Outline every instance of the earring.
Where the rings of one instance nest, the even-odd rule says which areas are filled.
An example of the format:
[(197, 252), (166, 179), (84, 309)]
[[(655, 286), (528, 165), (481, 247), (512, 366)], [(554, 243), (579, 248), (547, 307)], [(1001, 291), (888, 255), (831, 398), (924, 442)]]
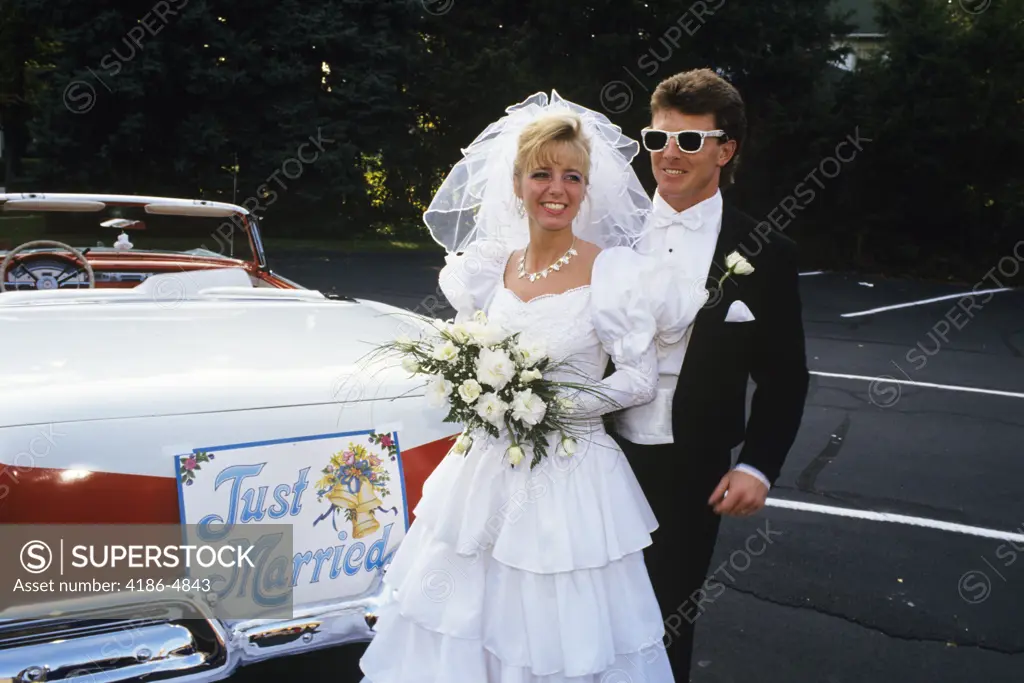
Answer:
[(521, 198), (517, 198), (516, 212), (520, 218), (525, 217), (526, 213), (524, 204)]

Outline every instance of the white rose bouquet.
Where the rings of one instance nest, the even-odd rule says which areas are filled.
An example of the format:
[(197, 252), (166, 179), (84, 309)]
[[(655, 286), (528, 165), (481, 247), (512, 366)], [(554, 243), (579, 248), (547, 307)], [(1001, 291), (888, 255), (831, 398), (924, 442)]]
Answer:
[(575, 403), (566, 396), (571, 392), (583, 392), (598, 396), (616, 408), (616, 404), (591, 383), (550, 380), (552, 371), (570, 369), (567, 364), (553, 361), (547, 354), (543, 340), (523, 337), (520, 333), (511, 334), (489, 321), (481, 310), (464, 323), (433, 321), (433, 334), (416, 341), (406, 337), (384, 345), (379, 350), (400, 354), (402, 366), (408, 372), (427, 376), (427, 399), (435, 407), (450, 406), (445, 421), (464, 424), (464, 430), (454, 446), (456, 452), (466, 454), (472, 445), (471, 432), (482, 430), (496, 438), (506, 433), (511, 444), (506, 453), (513, 467), (523, 460), (528, 450), (532, 452), (531, 469), (547, 456), (549, 435), (557, 432), (560, 437), (556, 450), (568, 458), (576, 451), (575, 426), (581, 417), (574, 414)]

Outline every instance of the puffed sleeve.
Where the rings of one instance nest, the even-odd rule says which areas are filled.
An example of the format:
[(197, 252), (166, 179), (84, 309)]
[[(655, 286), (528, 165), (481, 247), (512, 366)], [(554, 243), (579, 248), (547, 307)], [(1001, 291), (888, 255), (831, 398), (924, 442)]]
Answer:
[(495, 291), (501, 284), (510, 251), (503, 246), (494, 241), (480, 241), (472, 244), (464, 252), (448, 254), (445, 259), (446, 263), (439, 275), (439, 288), (457, 313), (456, 320), (460, 322), (471, 317), (476, 310), (485, 310)]
[(601, 251), (594, 263), (591, 279), (592, 318), (597, 336), (614, 363), (615, 371), (603, 379), (597, 389), (604, 396), (596, 396), (584, 393), (574, 399), (577, 404), (576, 411), (590, 417), (648, 402), (654, 398), (658, 379), (658, 362), (654, 339), (658, 331), (655, 306), (644, 280), (653, 267), (651, 259), (624, 247), (615, 247)]
[(710, 296), (707, 286), (708, 282), (703, 278), (692, 278), (684, 276), (667, 264), (650, 261), (645, 262), (642, 276), (644, 291), (652, 311), (657, 329), (656, 336), (661, 345), (670, 346), (680, 341)]

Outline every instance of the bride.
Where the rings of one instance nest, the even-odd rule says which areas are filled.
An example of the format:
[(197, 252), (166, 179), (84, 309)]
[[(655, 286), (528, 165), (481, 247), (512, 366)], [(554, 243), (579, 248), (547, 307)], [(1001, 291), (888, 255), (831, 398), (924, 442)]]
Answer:
[[(511, 108), (475, 140), (443, 184), (424, 217), (435, 238), (449, 250), (439, 284), (462, 321), (480, 310), (505, 330), (540, 338), (552, 359), (567, 360), (603, 393), (574, 396), (574, 412), (588, 427), (572, 454), (552, 434), (547, 456), (533, 469), (528, 458), (511, 467), (507, 460), (508, 438), (476, 434), (467, 453), (450, 452), (425, 482), (416, 518), (383, 578), (393, 599), (379, 614), (375, 636), (360, 662), (368, 683), (671, 683), (673, 678), (662, 644), (665, 626), (641, 555), (658, 524), (622, 452), (603, 428), (603, 413), (651, 401), (657, 382), (656, 336), (670, 344), (682, 335), (704, 301), (691, 296), (666, 296), (667, 280), (631, 248), (642, 232), (651, 203), (629, 165), (640, 148), (602, 115), (541, 92)], [(609, 358), (615, 371), (604, 377)]]

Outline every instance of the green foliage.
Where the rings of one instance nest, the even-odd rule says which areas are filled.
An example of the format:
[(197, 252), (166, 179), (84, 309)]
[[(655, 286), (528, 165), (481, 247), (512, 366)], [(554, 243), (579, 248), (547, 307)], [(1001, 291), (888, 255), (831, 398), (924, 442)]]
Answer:
[[(44, 4), (59, 7), (60, 22), (54, 29), (62, 49), (47, 78), (47, 93), (33, 119), (34, 153), (49, 162), (31, 184), (51, 190), (108, 191), (196, 196), (241, 203), (251, 196), (268, 205), (268, 235), (282, 235), (277, 226), (300, 209), (305, 220), (332, 221), (339, 226), (366, 220), (371, 208), (360, 163), (363, 154), (386, 154), (402, 140), (393, 133), (410, 129), (414, 121), (401, 96), (404, 63), (409, 58), (401, 44), (412, 36), (410, 5), (402, 0), (355, 0), (310, 2), (258, 0), (241, 5), (223, 0), (176, 0), (167, 14), (125, 12), (111, 2), (85, 5), (64, 0), (50, 0)], [(309, 234), (305, 225), (285, 228)], [(326, 140), (318, 150), (309, 139)]]
[(959, 3), (942, 0), (901, 0), (877, 4), (880, 29), (887, 35), (885, 54), (867, 63), (842, 87), (838, 98), (846, 119), (861, 126), (875, 141), (845, 182), (848, 190), (836, 214), (857, 221), (843, 221), (846, 234), (858, 234), (864, 251), (880, 267), (908, 269), (931, 256), (935, 272), (968, 275), (966, 263), (986, 264), (980, 275), (1011, 249), (1024, 215), (1024, 188), (1017, 160), (1024, 158), (1024, 46), (1024, 5), (996, 1), (982, 13), (968, 14)]
[[(1004, 251), (1024, 215), (1024, 182), (1012, 164), (1023, 156), (1024, 4), (996, 1), (975, 15), (964, 10), (979, 3), (939, 0), (887, 0), (878, 3), (874, 23), (885, 36), (884, 58), (861, 62), (855, 73), (840, 72), (836, 37), (849, 33), (832, 0), (680, 3), (663, 0), (496, 0), (486, 3), (416, 0), (268, 0), (170, 0), (148, 7), (112, 1), (6, 0), (0, 6), (0, 123), (4, 124), (7, 185), (12, 190), (99, 191), (196, 196), (258, 205), (268, 237), (426, 239), (420, 215), (462, 149), (508, 106), (538, 91), (551, 91), (603, 112), (634, 138), (649, 121), (648, 97), (661, 79), (682, 70), (710, 65), (734, 81), (748, 105), (749, 131), (732, 195), (754, 217), (767, 217), (854, 131), (873, 141), (797, 213), (785, 230), (804, 244), (808, 265), (910, 268), (932, 251), (953, 259), (933, 266), (953, 273)], [(642, 151), (634, 166), (648, 189), (654, 191), (647, 153)], [(610, 84), (629, 99), (608, 100)]]

